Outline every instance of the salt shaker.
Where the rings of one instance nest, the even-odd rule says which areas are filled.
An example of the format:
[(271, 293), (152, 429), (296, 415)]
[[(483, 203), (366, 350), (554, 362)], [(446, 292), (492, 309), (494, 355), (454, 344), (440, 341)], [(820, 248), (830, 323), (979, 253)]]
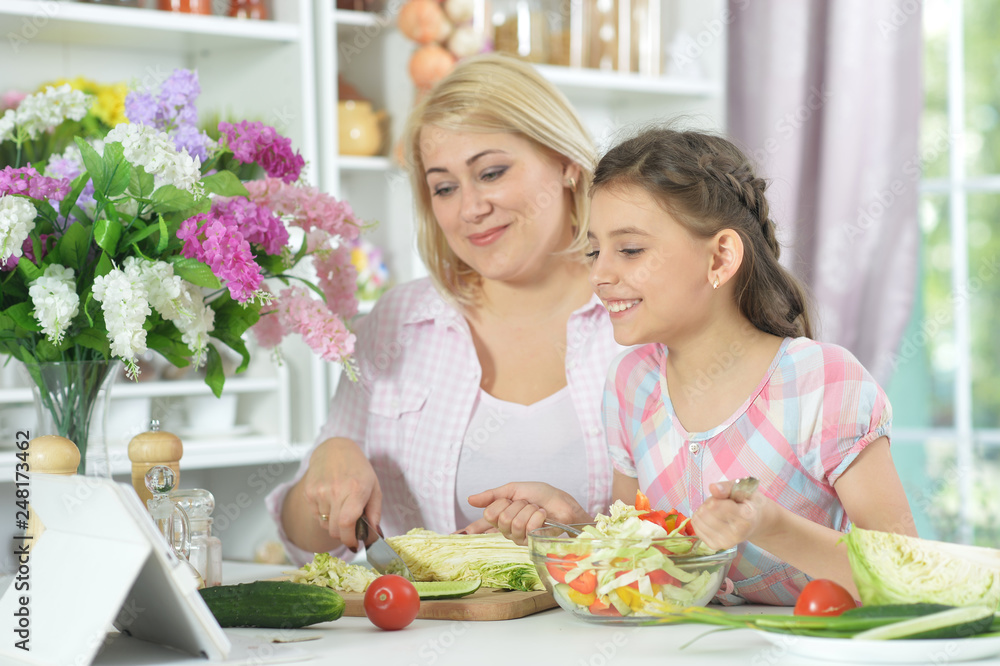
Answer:
[(175, 477), (170, 487), (175, 487), (179, 484), (180, 476), (179, 462), (183, 454), (183, 446), (181, 440), (174, 434), (160, 430), (159, 421), (154, 419), (150, 424), (150, 430), (133, 437), (128, 446), (128, 455), (132, 463), (132, 484), (143, 504), (147, 505), (152, 496), (146, 484), (146, 474), (153, 467), (159, 465), (170, 467)]
[(215, 503), (212, 493), (204, 489), (171, 490), (170, 498), (173, 503), (184, 511), (188, 518), (190, 530), (189, 535), (189, 551), (188, 560), (198, 571), (206, 587), (222, 585), (222, 541), (211, 533), (213, 520), (211, 516)]

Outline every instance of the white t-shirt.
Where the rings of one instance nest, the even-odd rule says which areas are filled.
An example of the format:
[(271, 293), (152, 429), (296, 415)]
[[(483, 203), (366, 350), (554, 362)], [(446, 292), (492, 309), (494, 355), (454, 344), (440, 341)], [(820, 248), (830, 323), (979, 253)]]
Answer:
[[(545, 481), (570, 494), (583, 506), (587, 506), (588, 488), (588, 473), (584, 437), (567, 386), (530, 406), (500, 400), (480, 389), (461, 449), (456, 478), (456, 523), (459, 529), (482, 517), (482, 509), (468, 505), (467, 496), (514, 481)], [(536, 470), (533, 475), (525, 470)]]

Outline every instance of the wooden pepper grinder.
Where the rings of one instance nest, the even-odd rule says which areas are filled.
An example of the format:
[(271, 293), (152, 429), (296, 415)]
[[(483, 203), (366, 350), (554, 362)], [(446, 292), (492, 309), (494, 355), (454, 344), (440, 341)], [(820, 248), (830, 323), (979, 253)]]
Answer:
[[(29, 440), (27, 462), (28, 468), (32, 474), (40, 473), (58, 475), (72, 475), (76, 473), (80, 462), (80, 453), (75, 443), (64, 437), (53, 435), (45, 435)], [(24, 542), (29, 551), (45, 529), (43, 524), (36, 514), (29, 506), (29, 516), (25, 536), (31, 538), (26, 538)]]
[(146, 473), (154, 466), (161, 465), (169, 467), (175, 474), (175, 486), (179, 485), (180, 473), (179, 462), (183, 454), (183, 446), (181, 441), (176, 435), (159, 429), (159, 420), (151, 420), (149, 431), (137, 435), (129, 442), (128, 455), (132, 463), (131, 482), (144, 506), (148, 506), (147, 501), (153, 497), (146, 485)]

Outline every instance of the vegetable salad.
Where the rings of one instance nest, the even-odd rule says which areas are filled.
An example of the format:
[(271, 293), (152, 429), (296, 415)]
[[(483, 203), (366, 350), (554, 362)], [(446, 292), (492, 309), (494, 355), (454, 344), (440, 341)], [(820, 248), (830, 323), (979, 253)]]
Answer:
[(652, 511), (645, 496), (638, 492), (635, 507), (617, 501), (609, 508), (609, 515), (598, 515), (594, 525), (584, 526), (583, 533), (574, 539), (538, 537), (533, 545), (536, 556), (543, 560), (557, 598), (564, 607), (578, 613), (595, 616), (623, 617), (636, 615), (651, 616), (646, 606), (653, 599), (679, 606), (705, 605), (717, 591), (730, 558), (722, 557), (703, 562), (702, 557), (714, 555), (715, 551), (696, 540), (687, 518), (677, 512)]

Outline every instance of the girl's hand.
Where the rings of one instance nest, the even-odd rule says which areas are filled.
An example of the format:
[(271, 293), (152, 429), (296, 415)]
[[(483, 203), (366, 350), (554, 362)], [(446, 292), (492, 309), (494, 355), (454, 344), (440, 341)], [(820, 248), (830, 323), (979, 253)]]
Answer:
[(332, 438), (323, 442), (313, 451), (307, 471), (299, 483), (312, 519), (316, 521), (320, 529), (334, 539), (356, 552), (358, 545), (355, 529), (359, 517), (365, 512), (369, 525), (376, 529), (380, 522), (382, 494), (373, 468), (361, 449), (354, 441), (344, 438)]
[(480, 518), (462, 529), (457, 531), (458, 534), (473, 534), (494, 533), (498, 531), (493, 525), (483, 518)]
[(716, 550), (725, 550), (744, 541), (753, 541), (754, 537), (764, 532), (767, 528), (770, 500), (761, 491), (755, 491), (742, 504), (728, 498), (734, 481), (727, 481), (709, 485), (711, 495), (695, 512), (691, 519), (696, 535), (708, 546)]
[(504, 536), (521, 545), (527, 544), (527, 533), (541, 527), (548, 516), (559, 522), (569, 523), (592, 522), (591, 518), (571, 495), (548, 484), (539, 482), (511, 483), (470, 496), (468, 500), (472, 506), (484, 508), (484, 519), (499, 530)]

